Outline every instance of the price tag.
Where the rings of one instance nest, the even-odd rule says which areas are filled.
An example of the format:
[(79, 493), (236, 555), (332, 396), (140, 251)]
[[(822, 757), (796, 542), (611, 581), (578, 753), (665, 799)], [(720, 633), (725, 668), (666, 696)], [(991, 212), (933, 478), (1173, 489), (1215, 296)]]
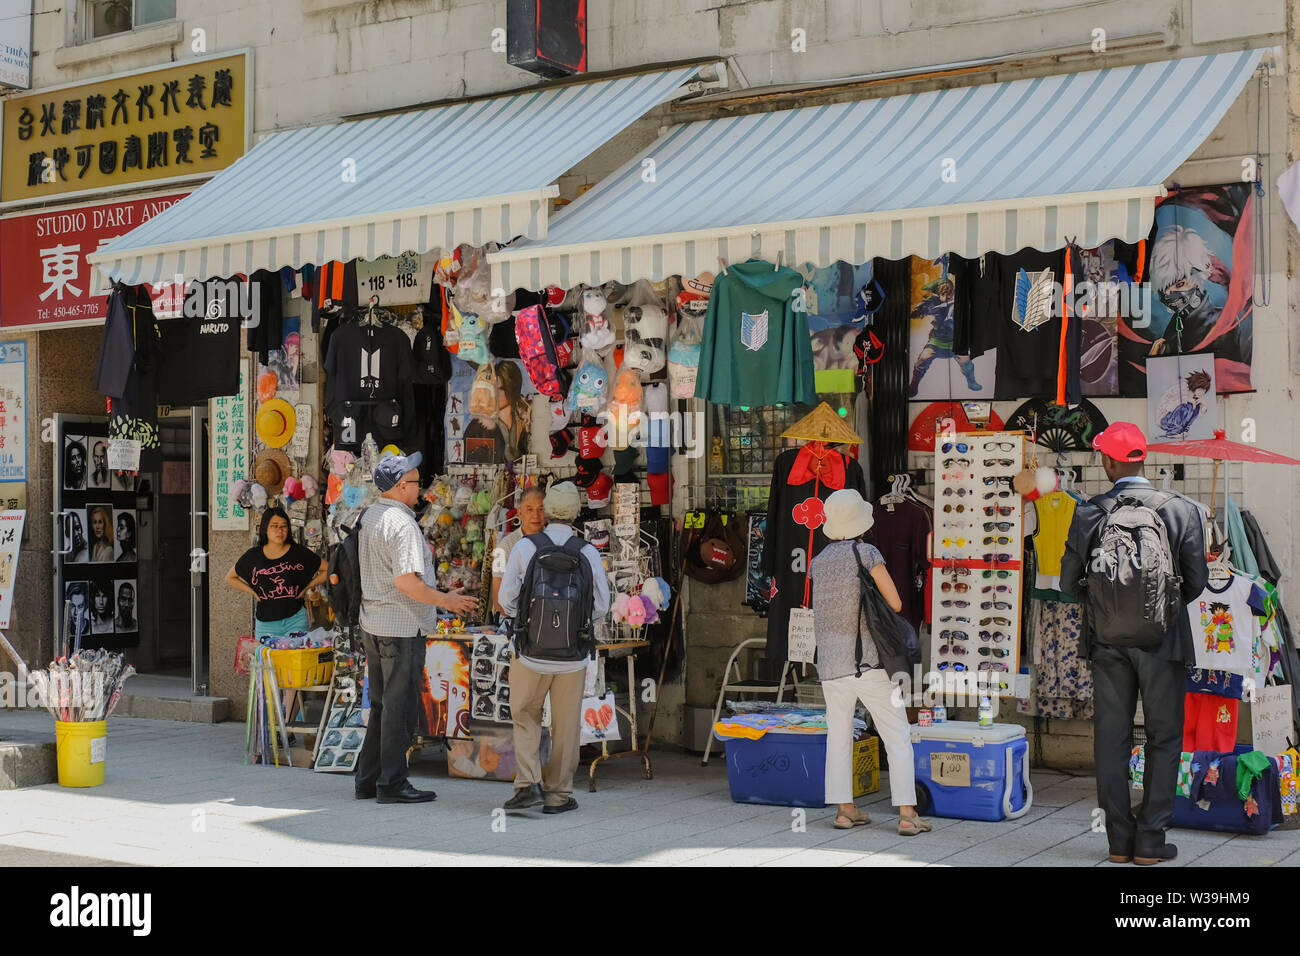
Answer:
[(312, 421), (310, 405), (303, 403), (294, 405), (296, 416), (296, 427), (288, 447), (288, 453), (292, 458), (302, 459), (308, 456)]
[(90, 743), (90, 763), (104, 763), (106, 759), (106, 751), (107, 737), (92, 739)]
[(814, 612), (808, 608), (793, 608), (790, 612), (788, 631), (788, 649), (787, 660), (794, 662), (813, 663), (816, 646), (814, 630)]
[(113, 471), (126, 471), (135, 472), (139, 470), (141, 446), (138, 440), (116, 439), (110, 439), (108, 451), (108, 470)]
[(1254, 748), (1268, 756), (1280, 755), (1289, 745), (1286, 738), (1295, 738), (1292, 721), (1291, 689), (1289, 685), (1259, 687), (1255, 701), (1251, 704), (1252, 740)]
[(931, 764), (931, 778), (934, 783), (950, 786), (971, 787), (969, 754), (958, 752), (934, 752), (930, 754)]
[(421, 256), (412, 252), (407, 252), (397, 256), (381, 256), (371, 261), (359, 260), (356, 265), (359, 303), (366, 303), (372, 295), (378, 297), (380, 304), (384, 306), (418, 304), (428, 301), (430, 294), (433, 258)]

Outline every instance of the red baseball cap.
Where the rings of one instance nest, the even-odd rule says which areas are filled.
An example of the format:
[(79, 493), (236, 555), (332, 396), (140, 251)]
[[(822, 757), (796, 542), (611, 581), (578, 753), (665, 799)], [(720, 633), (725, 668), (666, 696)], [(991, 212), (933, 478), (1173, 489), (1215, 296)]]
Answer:
[(1092, 447), (1115, 460), (1123, 462), (1136, 462), (1145, 460), (1147, 452), (1147, 441), (1142, 431), (1137, 425), (1127, 422), (1114, 422), (1093, 439)]

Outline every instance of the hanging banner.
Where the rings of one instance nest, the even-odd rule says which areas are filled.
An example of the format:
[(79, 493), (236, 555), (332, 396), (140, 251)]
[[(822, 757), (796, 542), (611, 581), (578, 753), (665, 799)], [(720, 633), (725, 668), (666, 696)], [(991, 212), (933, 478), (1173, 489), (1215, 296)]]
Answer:
[(23, 482), (27, 481), (26, 398), (26, 348), (23, 342), (0, 343), (0, 482)]
[(25, 510), (8, 510), (0, 512), (0, 630), (7, 630), (11, 623), (12, 596), (15, 586), (25, 514)]
[(249, 54), (239, 53), (208, 58), (76, 84), (49, 88), (5, 99), (0, 117), (3, 131), (0, 172), (0, 202), (12, 202), (134, 187), (217, 173), (245, 154), (252, 108)]
[[(86, 262), (86, 256), (171, 207), (188, 194), (184, 192), (153, 197), (46, 210), (39, 213), (0, 219), (0, 247), (6, 251), (0, 262), (0, 326), (7, 331), (33, 327), (70, 326), (103, 323), (107, 313), (108, 282)], [(178, 287), (169, 283), (149, 286), (157, 316), (180, 314)]]
[(31, 87), (32, 0), (0, 0), (0, 85), (25, 90)]
[(211, 445), (210, 456), (212, 498), (210, 512), (210, 528), (215, 531), (247, 531), (249, 526), (248, 512), (235, 500), (232, 490), (234, 483), (247, 477), (249, 471), (248, 424), (249, 404), (248, 400), (249, 360), (245, 357), (240, 360), (239, 390), (235, 395), (211, 399), (210, 424)]

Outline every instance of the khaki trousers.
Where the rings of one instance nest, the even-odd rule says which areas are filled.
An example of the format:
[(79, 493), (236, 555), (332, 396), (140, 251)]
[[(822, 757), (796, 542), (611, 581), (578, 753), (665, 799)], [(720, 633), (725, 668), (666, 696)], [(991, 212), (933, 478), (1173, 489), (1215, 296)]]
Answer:
[[(573, 778), (579, 763), (581, 724), (581, 709), (586, 669), (564, 674), (538, 674), (512, 654), (509, 681), (514, 744), (517, 770), (513, 786), (518, 790), (541, 782), (545, 805), (560, 806), (567, 802), (573, 790)], [(541, 770), (539, 757), (543, 703), (549, 691), (551, 701), (551, 754), (545, 769)]]

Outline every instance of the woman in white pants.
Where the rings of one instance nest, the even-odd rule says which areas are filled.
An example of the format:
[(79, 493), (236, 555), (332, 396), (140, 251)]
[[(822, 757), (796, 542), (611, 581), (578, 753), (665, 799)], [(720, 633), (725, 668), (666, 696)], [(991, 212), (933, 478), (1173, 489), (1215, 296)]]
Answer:
[[(882, 595), (894, 610), (901, 610), (901, 601), (878, 549), (859, 540), (873, 524), (872, 507), (855, 490), (843, 488), (826, 499), (824, 532), (831, 541), (812, 561), (814, 627), (817, 650), (816, 664), (827, 706), (825, 802), (838, 805), (834, 826), (843, 829), (869, 824), (871, 819), (854, 806), (852, 790), (852, 753), (853, 717), (858, 699), (867, 707), (888, 756), (891, 799), (900, 811), (899, 834), (909, 836), (929, 831), (931, 826), (917, 815), (913, 755), (906, 711), (901, 700), (894, 701), (894, 687), (883, 670), (861, 606), (858, 573), (859, 562), (869, 570)], [(862, 633), (862, 660), (858, 662), (856, 648), (859, 625)]]

